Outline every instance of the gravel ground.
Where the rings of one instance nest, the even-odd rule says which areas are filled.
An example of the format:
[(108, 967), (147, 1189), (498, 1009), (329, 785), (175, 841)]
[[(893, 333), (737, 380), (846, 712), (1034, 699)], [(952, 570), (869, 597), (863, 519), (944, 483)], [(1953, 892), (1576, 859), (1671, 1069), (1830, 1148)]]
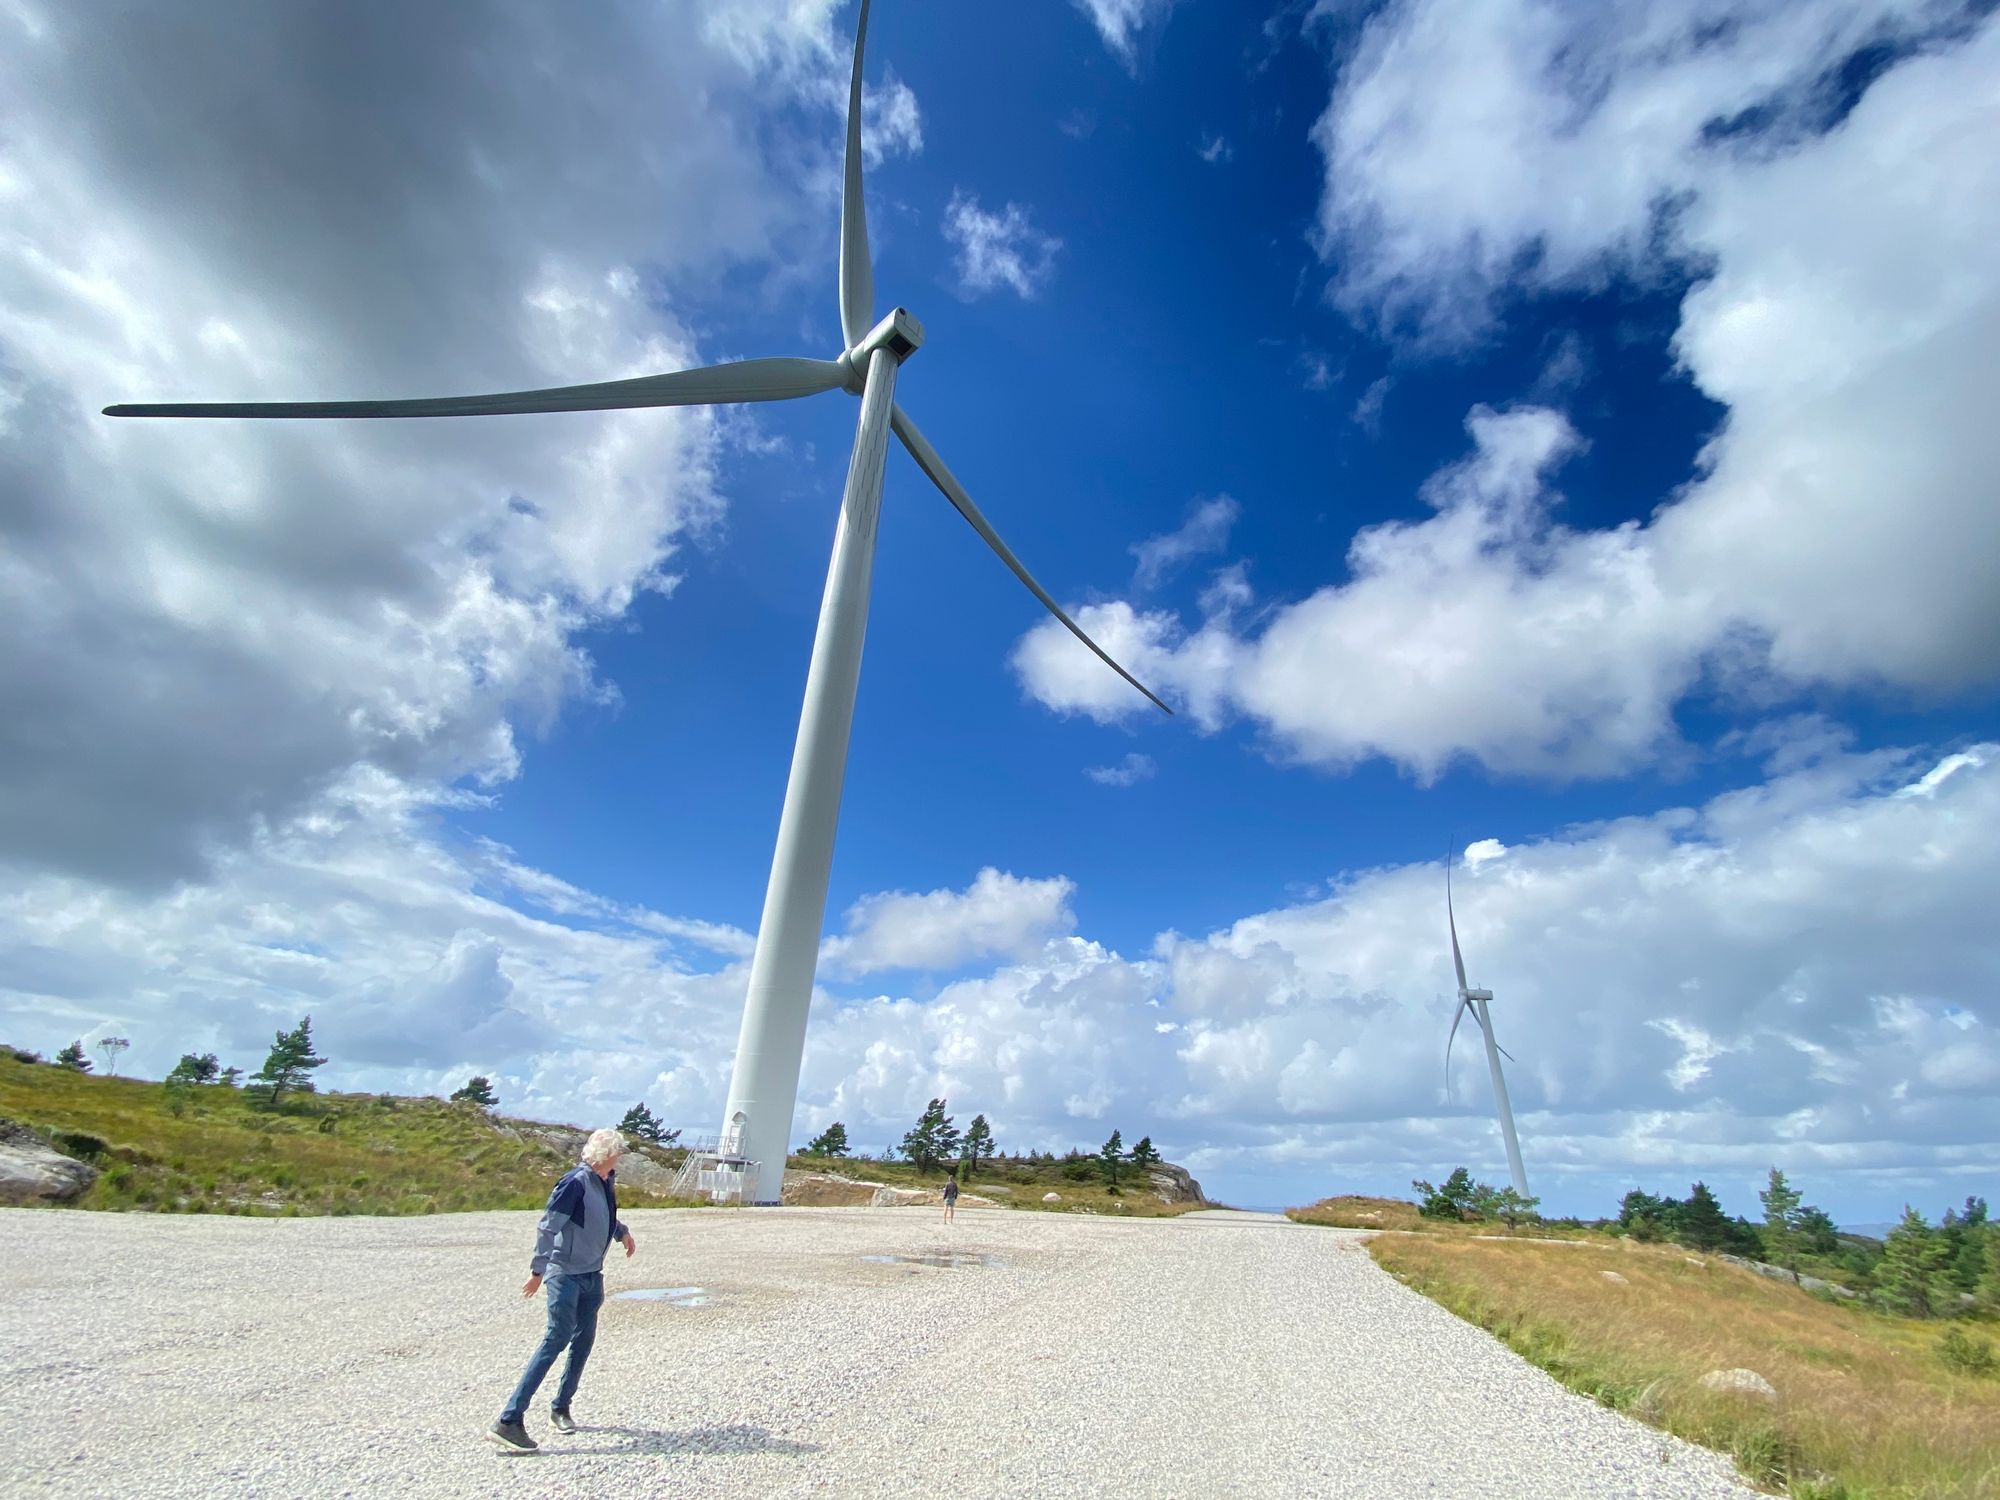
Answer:
[[(931, 1209), (631, 1212), (640, 1253), (607, 1266), (608, 1291), (700, 1285), (717, 1295), (707, 1307), (608, 1299), (570, 1438), (549, 1429), (545, 1393), (528, 1420), (543, 1453), (508, 1458), (481, 1439), (542, 1330), (542, 1303), (521, 1298), (534, 1214), (265, 1220), (0, 1210), (0, 1382), (12, 1397), (0, 1440), (0, 1495), (84, 1496), (808, 1496), (1354, 1496), (1713, 1497), (1750, 1495), (1724, 1459), (1594, 1406), (1378, 1270), (1350, 1234), (1241, 1213), (1140, 1221), (964, 1209), (949, 1227)], [(948, 1253), (987, 1263), (873, 1263), (862, 1257)]]

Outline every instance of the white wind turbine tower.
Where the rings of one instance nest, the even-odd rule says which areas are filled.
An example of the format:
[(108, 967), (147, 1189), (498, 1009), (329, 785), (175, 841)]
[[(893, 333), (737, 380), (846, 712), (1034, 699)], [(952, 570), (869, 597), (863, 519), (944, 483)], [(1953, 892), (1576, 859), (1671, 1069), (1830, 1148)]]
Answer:
[(1450, 1057), (1456, 1031), (1464, 1016), (1470, 1013), (1481, 1030), (1513, 1186), (1522, 1198), (1531, 1197), (1521, 1159), (1512, 1112), (1500, 1061), (1503, 1050), (1497, 1045), (1487, 1007), (1493, 996), (1490, 991), (1469, 989), (1456, 931), (1450, 886), (1452, 857), (1448, 854), (1446, 867), (1448, 923), (1459, 998), (1447, 1044), (1445, 1067), (1447, 1099), (1451, 1090)]
[(863, 198), (860, 126), (863, 51), (870, 0), (861, 0), (847, 111), (838, 276), (844, 350), (833, 360), (794, 357), (757, 359), (604, 383), (464, 397), (376, 401), (119, 405), (104, 412), (117, 417), (376, 418), (469, 416), (786, 400), (842, 389), (861, 397), (859, 419), (814, 642), (795, 747), (751, 969), (735, 1064), (723, 1115), (722, 1137), (739, 1161), (776, 1164), (743, 1192), (750, 1201), (778, 1201), (797, 1090), (863, 643), (886, 450), (891, 430), (954, 507), (1031, 593), (1101, 660), (1166, 713), (1167, 706), (1088, 637), (1026, 570), (893, 396), (898, 369), (922, 342), (922, 326), (900, 306), (876, 323)]

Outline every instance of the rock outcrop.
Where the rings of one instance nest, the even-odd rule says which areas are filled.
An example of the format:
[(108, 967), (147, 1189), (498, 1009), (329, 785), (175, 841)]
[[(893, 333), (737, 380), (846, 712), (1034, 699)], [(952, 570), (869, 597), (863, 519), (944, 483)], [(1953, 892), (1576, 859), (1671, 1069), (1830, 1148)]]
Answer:
[(1190, 1203), (1202, 1204), (1207, 1202), (1198, 1182), (1182, 1167), (1164, 1162), (1145, 1169), (1151, 1187), (1161, 1202), (1167, 1204)]
[(38, 1202), (66, 1203), (81, 1195), (98, 1177), (98, 1168), (58, 1152), (39, 1132), (12, 1120), (0, 1120), (0, 1204), (17, 1205)]

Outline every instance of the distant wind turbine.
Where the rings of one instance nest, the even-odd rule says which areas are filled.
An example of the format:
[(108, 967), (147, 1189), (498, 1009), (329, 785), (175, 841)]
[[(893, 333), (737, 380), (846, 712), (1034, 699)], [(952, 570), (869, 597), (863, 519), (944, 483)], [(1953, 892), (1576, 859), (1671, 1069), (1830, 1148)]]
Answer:
[(1454, 858), (1448, 853), (1446, 866), (1448, 924), (1458, 987), (1459, 1003), (1448, 1035), (1445, 1071), (1447, 1100), (1451, 1091), (1450, 1057), (1456, 1030), (1466, 1014), (1470, 1013), (1482, 1032), (1506, 1152), (1514, 1189), (1523, 1199), (1530, 1196), (1520, 1154), (1512, 1112), (1500, 1061), (1503, 1051), (1496, 1042), (1487, 1007), (1492, 998), (1491, 991), (1470, 989), (1456, 932), (1451, 893), (1451, 866)]
[(987, 520), (893, 395), (898, 368), (923, 342), (922, 325), (900, 306), (876, 323), (862, 188), (861, 117), (863, 52), (870, 0), (861, 0), (847, 111), (838, 275), (843, 351), (832, 361), (801, 357), (765, 358), (611, 382), (474, 396), (380, 401), (118, 405), (104, 409), (113, 417), (375, 418), (466, 416), (667, 406), (697, 406), (794, 399), (841, 388), (860, 397), (860, 413), (807, 679), (804, 700), (755, 950), (721, 1136), (739, 1158), (764, 1164), (759, 1181), (744, 1188), (749, 1201), (778, 1202), (795, 1103), (863, 645), (888, 435), (892, 431), (946, 498), (1027, 589), (1091, 651), (1163, 712), (1172, 710), (1088, 636), (1033, 577)]

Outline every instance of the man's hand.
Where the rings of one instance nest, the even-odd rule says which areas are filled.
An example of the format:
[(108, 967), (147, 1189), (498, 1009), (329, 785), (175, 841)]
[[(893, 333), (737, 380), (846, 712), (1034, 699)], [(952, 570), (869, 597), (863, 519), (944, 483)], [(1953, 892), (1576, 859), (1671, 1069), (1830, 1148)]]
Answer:
[(522, 1288), (522, 1293), (525, 1298), (532, 1298), (541, 1287), (543, 1279), (541, 1275), (531, 1275)]
[(636, 1252), (636, 1241), (628, 1227), (623, 1238), (623, 1243), (627, 1257), (629, 1258)]

